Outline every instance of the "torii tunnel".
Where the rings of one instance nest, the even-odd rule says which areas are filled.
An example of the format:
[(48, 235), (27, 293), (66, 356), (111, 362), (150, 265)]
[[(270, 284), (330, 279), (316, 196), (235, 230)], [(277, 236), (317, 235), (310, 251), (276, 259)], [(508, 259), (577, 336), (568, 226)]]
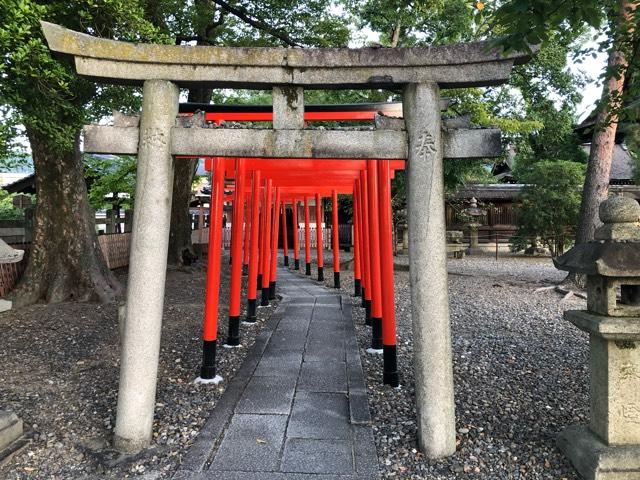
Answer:
[[(405, 160), (326, 159), (322, 160), (253, 158), (207, 157), (205, 167), (212, 175), (208, 261), (203, 338), (203, 361), (199, 381), (215, 383), (222, 379), (216, 375), (216, 357), (220, 279), (223, 202), (230, 199), (233, 204), (231, 243), (231, 266), (228, 334), (225, 345), (232, 347), (240, 344), (241, 285), (243, 272), (247, 275), (247, 313), (244, 322), (255, 323), (259, 291), (261, 291), (261, 306), (267, 306), (276, 295), (278, 243), (282, 233), (284, 265), (289, 267), (289, 252), (286, 217), (286, 210), (290, 205), (293, 215), (293, 269), (300, 269), (300, 254), (298, 230), (299, 207), (304, 210), (304, 262), (306, 275), (311, 275), (311, 233), (309, 209), (309, 198), (315, 202), (317, 264), (318, 280), (324, 281), (322, 213), (322, 198), (332, 199), (332, 241), (334, 288), (340, 288), (340, 267), (338, 213), (338, 194), (352, 196), (355, 295), (361, 296), (367, 325), (371, 326), (371, 353), (383, 353), (383, 383), (396, 387), (400, 383), (397, 371), (392, 240), (391, 181), (396, 170), (404, 169)], [(373, 121), (378, 114), (401, 116), (403, 107), (399, 102), (349, 105), (315, 105), (306, 107), (304, 121)], [(224, 106), (181, 104), (180, 113), (186, 116), (197, 110), (203, 110), (206, 121), (220, 124), (225, 121), (273, 121), (272, 106)], [(230, 198), (224, 195), (228, 190), (234, 190)]]
[[(132, 233), (114, 446), (124, 452), (137, 452), (151, 444), (161, 335), (175, 158), (182, 157), (213, 157), (212, 222), (220, 222), (225, 176), (234, 182), (234, 207), (229, 343), (237, 342), (241, 300), (239, 286), (246, 257), (249, 277), (249, 322), (259, 286), (265, 302), (276, 279), (277, 244), (282, 207), (297, 209), (314, 199), (317, 216), (321, 217), (320, 198), (345, 194), (354, 196), (356, 274), (369, 305), (374, 350), (386, 347), (385, 382), (397, 382), (394, 363), (393, 298), (389, 188), (391, 175), (406, 162), (407, 210), (409, 233), (409, 270), (418, 439), (421, 450), (431, 459), (450, 455), (456, 450), (454, 389), (446, 261), (443, 162), (501, 155), (499, 129), (450, 128), (442, 123), (440, 89), (493, 86), (506, 82), (514, 65), (527, 62), (529, 54), (492, 50), (489, 41), (413, 48), (246, 48), (136, 44), (93, 37), (41, 21), (50, 49), (72, 59), (77, 74), (96, 82), (142, 86), (142, 107), (139, 124), (84, 127), (85, 152), (137, 155), (136, 197)], [(356, 130), (306, 128), (306, 124), (324, 113), (304, 104), (304, 89), (388, 89), (402, 92), (402, 113), (376, 118), (374, 127)], [(218, 111), (203, 112), (218, 127), (210, 128), (201, 117), (178, 118), (180, 88), (244, 88), (272, 90), (272, 108)], [(215, 328), (219, 271), (219, 225), (212, 225), (205, 325), (205, 360), (201, 375), (215, 378)], [(376, 112), (333, 107), (334, 120), (370, 120)], [(270, 128), (231, 127), (222, 120), (272, 122)], [(317, 256), (319, 276), (324, 274), (321, 250)], [(306, 241), (305, 266), (311, 261)]]

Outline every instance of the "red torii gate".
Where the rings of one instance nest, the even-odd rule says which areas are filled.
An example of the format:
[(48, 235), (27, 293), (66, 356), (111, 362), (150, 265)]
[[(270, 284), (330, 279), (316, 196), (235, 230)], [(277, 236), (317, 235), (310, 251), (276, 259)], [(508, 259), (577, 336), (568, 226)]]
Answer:
[[(215, 366), (219, 296), (222, 207), (224, 202), (225, 178), (233, 181), (233, 202), (231, 259), (243, 259), (231, 263), (228, 337), (225, 346), (232, 347), (240, 344), (241, 278), (243, 271), (248, 274), (246, 323), (255, 322), (258, 286), (262, 292), (261, 306), (266, 306), (275, 298), (277, 253), (280, 215), (283, 227), (284, 264), (288, 265), (286, 217), (286, 204), (291, 203), (294, 213), (294, 269), (299, 269), (298, 220), (297, 206), (300, 199), (304, 206), (306, 276), (311, 275), (309, 197), (315, 197), (318, 280), (324, 281), (321, 199), (325, 197), (332, 197), (333, 254), (334, 288), (340, 288), (339, 242), (337, 210), (337, 194), (353, 194), (354, 236), (354, 271), (355, 295), (361, 295), (366, 312), (366, 324), (372, 326), (371, 353), (384, 353), (383, 382), (395, 386), (399, 383), (396, 356), (390, 181), (395, 170), (404, 169), (404, 160), (313, 159), (213, 158), (207, 160), (207, 168), (212, 171), (212, 193), (208, 267), (203, 342), (203, 364), (199, 381), (218, 382)], [(305, 111), (305, 121), (354, 120), (372, 120), (379, 111), (401, 115), (401, 104), (352, 105), (340, 110), (333, 105), (326, 112), (316, 105), (315, 111)], [(219, 123), (226, 120), (247, 121), (268, 121), (272, 119), (272, 111), (247, 111), (229, 111), (205, 111), (205, 120)], [(246, 187), (251, 183), (251, 195), (245, 195)], [(199, 106), (215, 110), (215, 106)]]

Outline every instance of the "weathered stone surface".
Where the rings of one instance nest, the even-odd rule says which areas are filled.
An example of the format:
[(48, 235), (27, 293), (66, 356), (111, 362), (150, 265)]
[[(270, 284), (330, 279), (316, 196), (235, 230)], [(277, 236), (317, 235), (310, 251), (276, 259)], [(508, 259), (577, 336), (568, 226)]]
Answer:
[(138, 44), (103, 39), (72, 31), (51, 23), (41, 22), (46, 39), (53, 51), (75, 56), (77, 73), (101, 81), (139, 84), (148, 79), (163, 79), (177, 82), (180, 86), (237, 87), (257, 88), (280, 84), (347, 87), (367, 85), (374, 89), (413, 82), (435, 82), (444, 87), (483, 86), (499, 84), (507, 79), (513, 65), (526, 62), (529, 58), (527, 54), (515, 53), (504, 56), (500, 51), (488, 49), (488, 42), (484, 42), (411, 48), (307, 49), (205, 47)]
[(170, 150), (172, 129), (177, 114), (179, 89), (169, 81), (146, 81), (143, 90), (143, 102), (140, 130), (136, 187), (136, 204), (132, 232), (127, 295), (126, 317), (121, 354), (121, 367), (114, 444), (121, 451), (134, 452), (146, 447), (152, 438), (152, 434), (163, 309), (173, 180), (173, 161)]
[(353, 448), (351, 442), (343, 440), (334, 440), (291, 438), (286, 441), (283, 454), (281, 468), (282, 472), (303, 473), (334, 474), (349, 475), (354, 472)]
[(614, 317), (596, 314), (588, 311), (567, 310), (564, 314), (566, 320), (571, 322), (582, 330), (609, 340), (617, 340), (622, 341), (627, 340), (636, 341), (640, 341), (640, 317)]
[(582, 426), (572, 426), (560, 433), (557, 440), (558, 446), (566, 455), (577, 470), (585, 480), (637, 480), (640, 476), (640, 446), (607, 446), (587, 428)]
[(447, 279), (443, 171), (441, 118), (438, 109), (434, 108), (440, 98), (437, 85), (413, 84), (405, 88), (403, 105), (408, 136), (409, 150), (407, 181), (407, 193), (412, 320), (418, 437), (421, 450), (431, 459), (453, 454), (456, 448), (452, 356)]
[(304, 126), (304, 92), (302, 88), (298, 87), (274, 87), (272, 96), (273, 100), (273, 129), (302, 129)]
[[(277, 158), (293, 158), (402, 159), (407, 158), (406, 132), (393, 130), (350, 131), (338, 130), (284, 130), (276, 131), (265, 129), (197, 129), (175, 127), (173, 131), (171, 151), (173, 155), (208, 155)], [(494, 129), (468, 129), (444, 131), (444, 159), (454, 159), (494, 157), (501, 155), (500, 132)], [(89, 125), (84, 128), (84, 151), (88, 153), (137, 154), (138, 128)]]
[(603, 223), (636, 223), (640, 221), (640, 204), (632, 198), (624, 197), (612, 197), (601, 203), (599, 210), (599, 217)]
[(0, 452), (6, 448), (21, 437), (23, 434), (23, 424), (22, 420), (18, 418), (16, 414), (12, 412), (0, 410)]

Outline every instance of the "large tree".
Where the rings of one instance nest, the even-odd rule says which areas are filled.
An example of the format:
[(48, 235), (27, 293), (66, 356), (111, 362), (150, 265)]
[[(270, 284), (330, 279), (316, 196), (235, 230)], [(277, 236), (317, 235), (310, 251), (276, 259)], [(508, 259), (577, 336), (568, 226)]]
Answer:
[(106, 266), (97, 242), (92, 210), (89, 205), (80, 149), (80, 133), (82, 125), (91, 119), (103, 116), (114, 106), (137, 102), (130, 90), (113, 87), (100, 87), (76, 77), (70, 65), (52, 57), (44, 41), (39, 23), (41, 19), (55, 22), (76, 30), (96, 35), (131, 40), (157, 40), (156, 30), (143, 18), (143, 11), (135, 0), (113, 0), (102, 2), (87, 0), (62, 1), (5, 0), (0, 5), (0, 105), (3, 122), (1, 152), (5, 154), (14, 149), (21, 138), (26, 138), (30, 147), (36, 178), (37, 203), (34, 224), (34, 237), (27, 269), (13, 295), (14, 303), (18, 306), (39, 301), (58, 302), (69, 300), (88, 300), (109, 301), (120, 291), (120, 286)]
[(526, 49), (533, 45), (548, 42), (554, 35), (566, 33), (589, 26), (603, 33), (600, 49), (608, 51), (608, 63), (603, 75), (605, 81), (594, 130), (581, 205), (580, 218), (576, 238), (577, 242), (585, 242), (593, 239), (595, 229), (598, 224), (598, 206), (607, 196), (613, 151), (619, 118), (622, 113), (624, 84), (630, 65), (630, 60), (635, 58), (638, 44), (636, 7), (639, 3), (635, 0), (617, 0), (599, 1), (593, 0), (571, 1), (541, 0), (508, 0), (498, 9), (495, 16), (496, 31), (504, 35), (497, 43), (512, 49)]

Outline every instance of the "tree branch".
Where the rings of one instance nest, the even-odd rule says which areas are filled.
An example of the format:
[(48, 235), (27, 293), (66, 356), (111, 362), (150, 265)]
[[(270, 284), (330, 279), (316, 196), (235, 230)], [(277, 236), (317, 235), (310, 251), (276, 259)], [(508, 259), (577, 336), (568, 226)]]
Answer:
[(272, 27), (266, 23), (260, 20), (252, 18), (248, 12), (242, 8), (233, 6), (223, 0), (212, 0), (223, 9), (230, 13), (249, 25), (270, 35), (280, 40), (287, 45), (293, 47), (299, 47), (301, 45), (285, 34)]

